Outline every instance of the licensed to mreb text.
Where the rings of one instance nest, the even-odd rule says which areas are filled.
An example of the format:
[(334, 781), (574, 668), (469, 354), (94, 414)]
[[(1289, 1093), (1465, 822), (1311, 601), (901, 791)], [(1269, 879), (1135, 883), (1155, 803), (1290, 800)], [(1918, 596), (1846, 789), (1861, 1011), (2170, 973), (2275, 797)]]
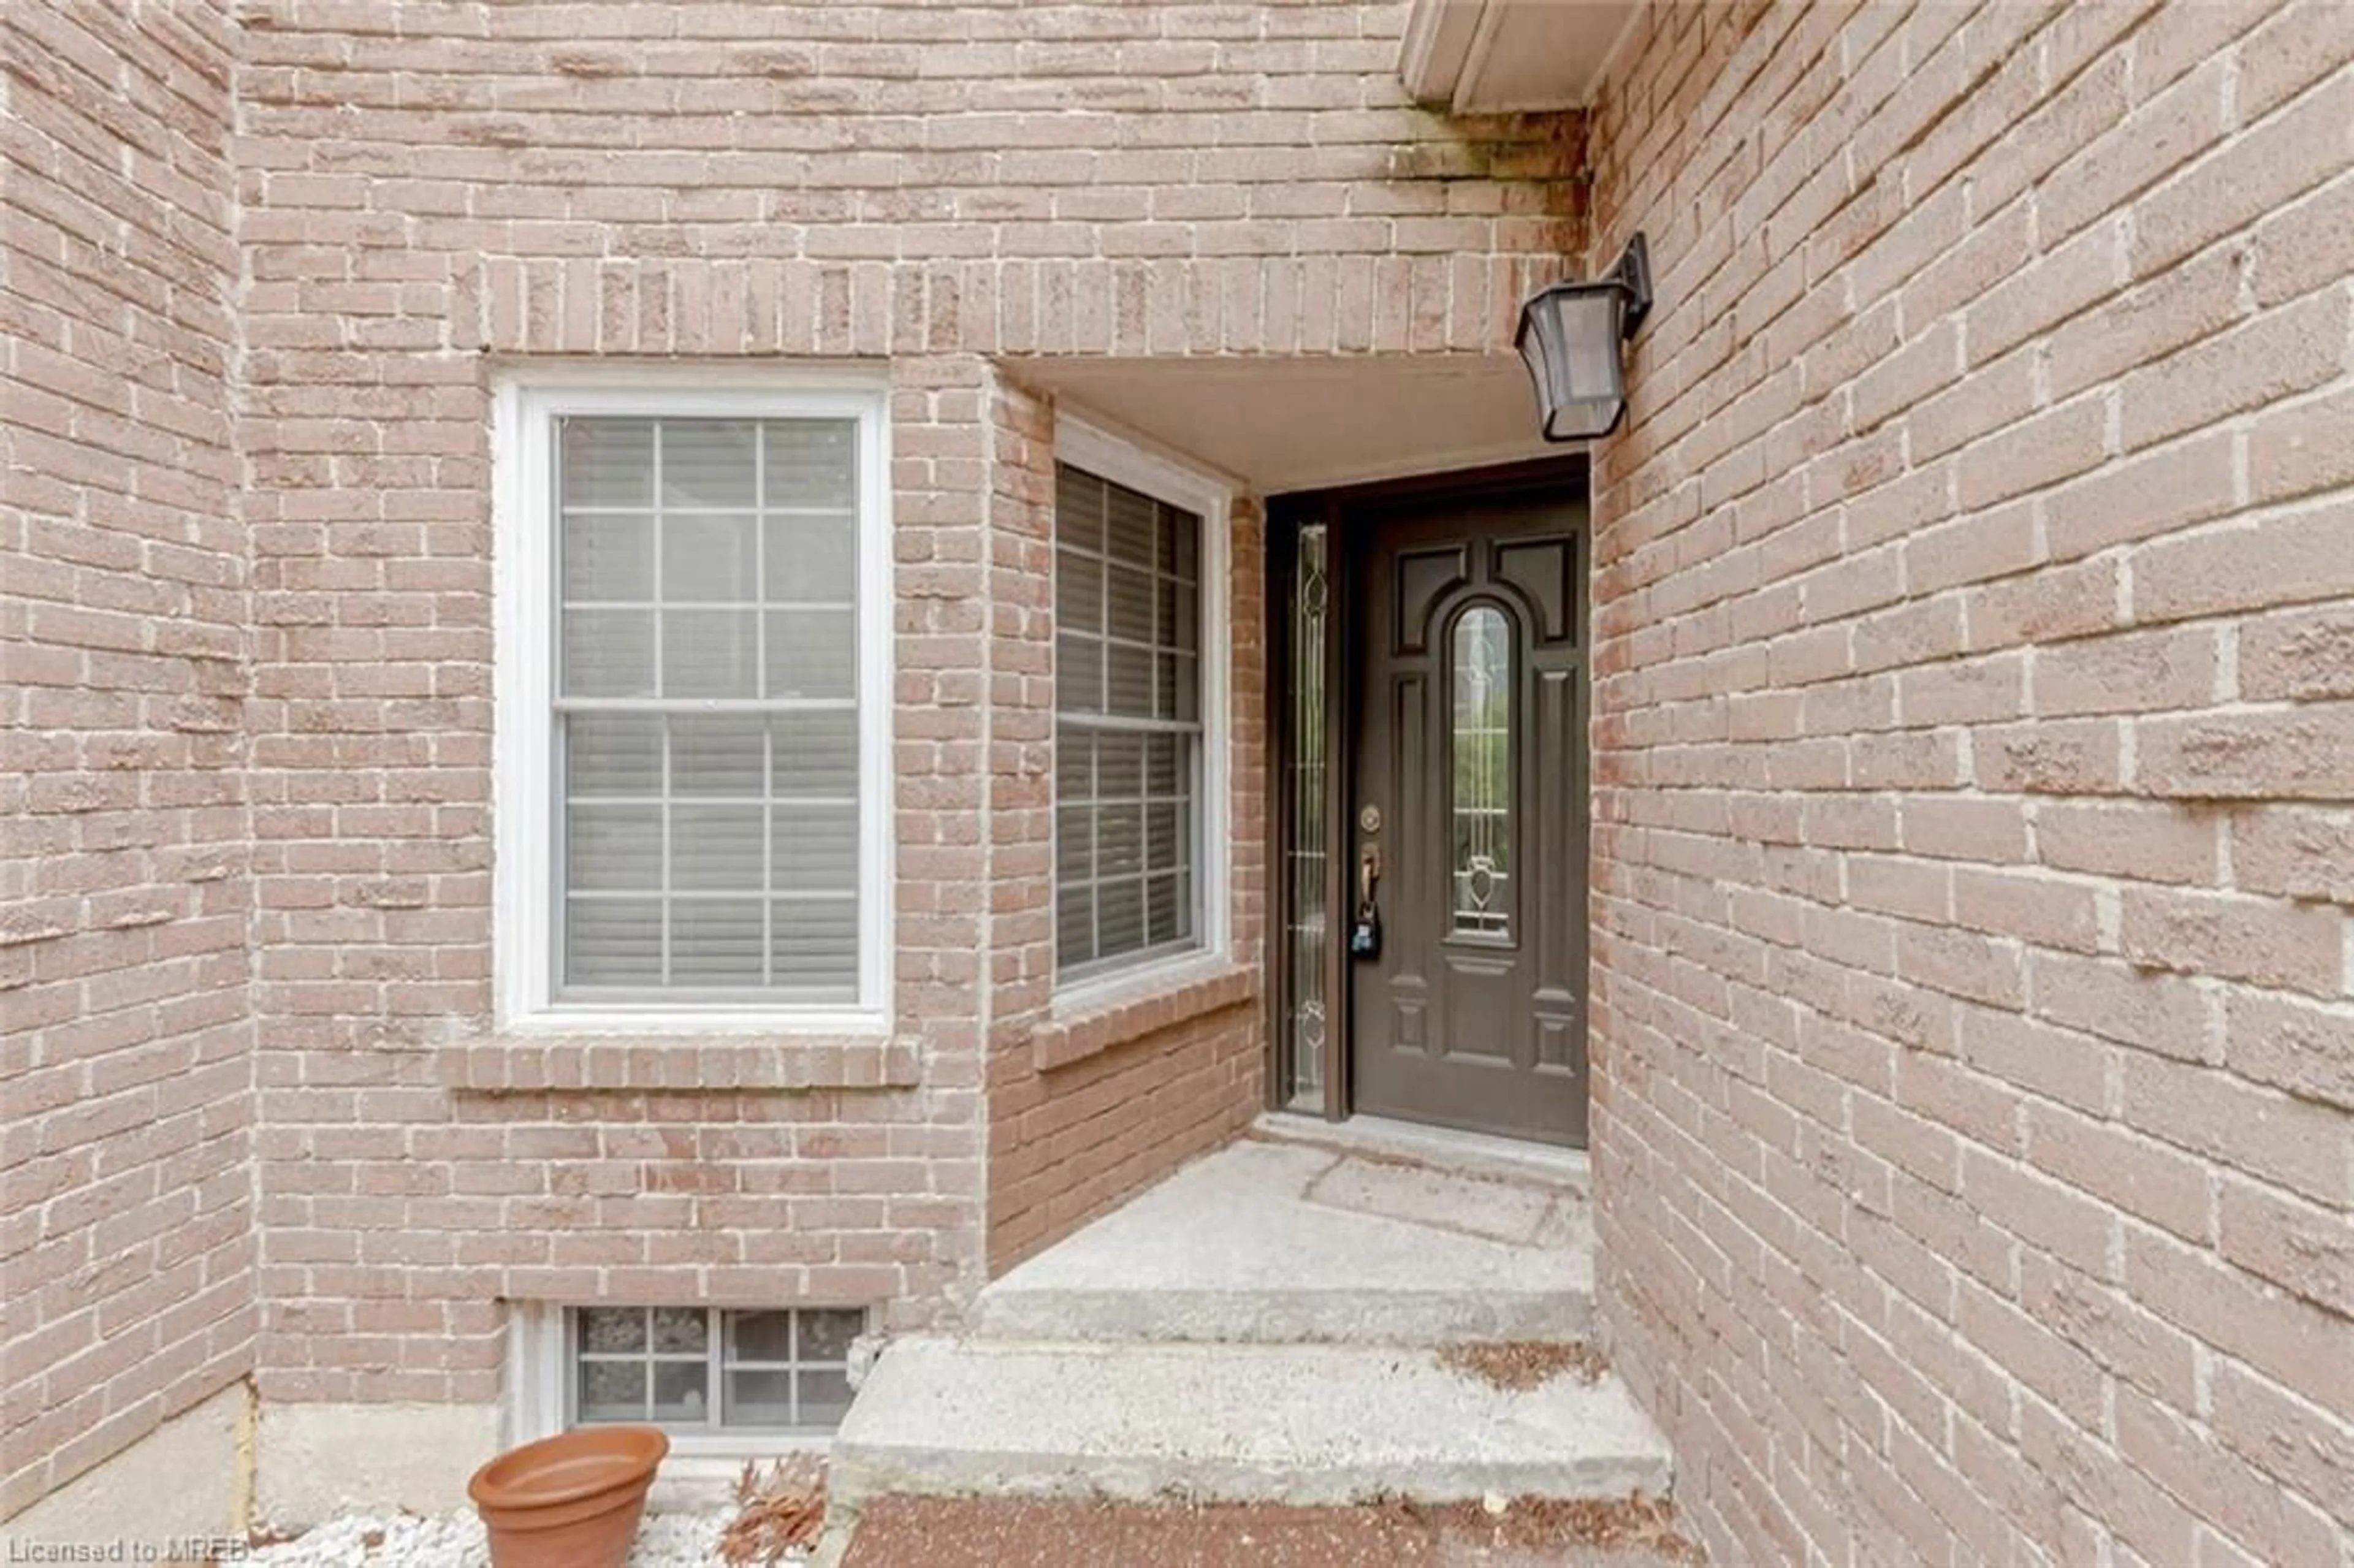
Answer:
[(245, 1536), (174, 1536), (156, 1540), (59, 1541), (11, 1537), (0, 1543), (0, 1561), (9, 1564), (135, 1563), (178, 1564), (224, 1563), (249, 1557), (252, 1548)]

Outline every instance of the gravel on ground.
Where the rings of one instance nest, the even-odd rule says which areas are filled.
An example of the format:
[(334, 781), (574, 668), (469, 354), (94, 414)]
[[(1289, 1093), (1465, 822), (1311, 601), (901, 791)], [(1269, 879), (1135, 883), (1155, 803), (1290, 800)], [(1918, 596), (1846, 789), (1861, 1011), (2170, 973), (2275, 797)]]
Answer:
[[(824, 1510), (824, 1464), (817, 1456), (802, 1455), (778, 1461), (764, 1470), (748, 1461), (737, 1482), (736, 1505), (722, 1510), (649, 1514), (643, 1520), (625, 1568), (780, 1568), (807, 1562)], [(472, 1510), (434, 1517), (408, 1514), (341, 1517), (292, 1539), (263, 1545), (241, 1561), (281, 1568), (489, 1568), (485, 1530)]]
[[(291, 1541), (261, 1547), (239, 1562), (278, 1568), (487, 1568), (489, 1559), (483, 1529), (477, 1515), (469, 1510), (450, 1515), (341, 1516)], [(725, 1568), (719, 1549), (722, 1536), (736, 1510), (711, 1512), (650, 1515), (642, 1524), (627, 1568)]]

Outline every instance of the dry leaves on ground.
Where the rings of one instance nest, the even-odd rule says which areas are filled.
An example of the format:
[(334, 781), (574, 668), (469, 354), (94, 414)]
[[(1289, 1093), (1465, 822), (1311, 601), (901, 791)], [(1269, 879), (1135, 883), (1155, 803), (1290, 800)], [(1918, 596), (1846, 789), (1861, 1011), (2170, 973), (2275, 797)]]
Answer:
[(1340, 1508), (1301, 1508), (1260, 1504), (1128, 1504), (1016, 1498), (945, 1499), (890, 1497), (873, 1501), (850, 1542), (846, 1568), (1699, 1568), (1705, 1557), (1676, 1531), (1671, 1506), (1648, 1498), (1588, 1502), (1511, 1498), (1496, 1512), (1477, 1502), (1424, 1506), (1397, 1500)]
[(1501, 1341), (1449, 1344), (1439, 1349), (1438, 1361), (1443, 1367), (1506, 1392), (1526, 1392), (1565, 1373), (1573, 1373), (1589, 1386), (1597, 1382), (1608, 1370), (1606, 1359), (1592, 1346), (1578, 1342)]
[(825, 1510), (824, 1459), (811, 1452), (779, 1459), (764, 1474), (748, 1460), (737, 1483), (737, 1497), (741, 1510), (723, 1531), (718, 1549), (721, 1560), (731, 1568), (767, 1568), (788, 1560), (788, 1554), (812, 1547), (822, 1531)]

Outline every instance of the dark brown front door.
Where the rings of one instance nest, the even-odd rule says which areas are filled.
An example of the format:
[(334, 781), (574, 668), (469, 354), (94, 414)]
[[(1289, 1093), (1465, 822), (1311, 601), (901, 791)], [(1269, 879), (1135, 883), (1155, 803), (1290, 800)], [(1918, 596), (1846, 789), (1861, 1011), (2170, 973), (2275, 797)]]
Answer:
[(1585, 503), (1541, 496), (1405, 502), (1365, 517), (1343, 545), (1363, 562), (1358, 633), (1356, 759), (1346, 832), (1352, 899), (1369, 878), (1381, 932), (1377, 955), (1351, 959), (1352, 1107), (1362, 1112), (1582, 1147), (1587, 1139), (1587, 1077), (1585, 1007), (1587, 949), (1585, 563)]

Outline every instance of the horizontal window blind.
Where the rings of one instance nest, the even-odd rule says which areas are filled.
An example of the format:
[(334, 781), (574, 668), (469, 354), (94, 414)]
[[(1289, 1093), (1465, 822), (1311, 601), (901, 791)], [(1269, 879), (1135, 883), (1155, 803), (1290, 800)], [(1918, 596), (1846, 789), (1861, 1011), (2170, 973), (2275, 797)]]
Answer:
[(557, 444), (556, 787), (558, 994), (610, 1001), (654, 993), (702, 1000), (855, 1001), (860, 895), (857, 421), (841, 419), (568, 417), (560, 419)]
[(1083, 976), (1198, 941), (1200, 875), (1202, 520), (1198, 515), (1064, 463), (1057, 468), (1055, 560), (1056, 626), (1056, 936), (1058, 973)]

